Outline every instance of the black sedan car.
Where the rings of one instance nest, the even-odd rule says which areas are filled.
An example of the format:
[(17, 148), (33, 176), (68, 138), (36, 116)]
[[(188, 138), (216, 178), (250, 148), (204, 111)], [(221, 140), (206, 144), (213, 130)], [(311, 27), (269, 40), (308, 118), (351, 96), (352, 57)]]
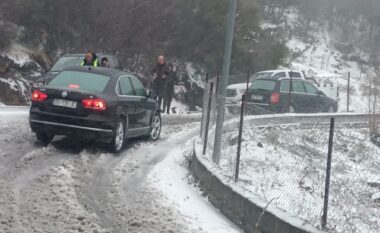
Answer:
[(303, 79), (275, 78), (260, 78), (253, 81), (250, 86), (247, 92), (246, 100), (253, 108), (255, 113), (282, 113), (286, 112), (297, 113), (335, 112), (337, 112), (337, 101), (328, 97), (313, 84)]
[(50, 143), (55, 135), (61, 135), (110, 143), (114, 152), (120, 152), (128, 138), (145, 136), (153, 140), (158, 140), (161, 130), (161, 117), (157, 102), (148, 95), (140, 80), (132, 74), (108, 68), (76, 67), (72, 67), (62, 71), (46, 86), (33, 89), (29, 121), (32, 131), (36, 133), (37, 139), (46, 144)]
[[(65, 55), (58, 59), (49, 71), (45, 73), (41, 76), (37, 78), (33, 84), (33, 86), (37, 87), (45, 85), (48, 83), (64, 69), (69, 67), (80, 66), (80, 65), (84, 58), (84, 54), (65, 54)], [(118, 61), (115, 56), (103, 54), (99, 53), (101, 54), (97, 54), (98, 60), (98, 65), (100, 68), (100, 63), (101, 59), (106, 58), (109, 62), (109, 64), (110, 68), (119, 69), (121, 69), (121, 66), (120, 66)]]

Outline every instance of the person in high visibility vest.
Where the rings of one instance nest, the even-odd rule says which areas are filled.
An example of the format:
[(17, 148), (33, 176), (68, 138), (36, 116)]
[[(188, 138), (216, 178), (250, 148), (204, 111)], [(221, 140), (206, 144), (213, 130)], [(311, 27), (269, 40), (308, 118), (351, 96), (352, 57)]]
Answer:
[(98, 61), (97, 57), (95, 53), (91, 51), (87, 51), (85, 55), (85, 57), (83, 61), (82, 61), (80, 65), (83, 66), (87, 66), (98, 67)]

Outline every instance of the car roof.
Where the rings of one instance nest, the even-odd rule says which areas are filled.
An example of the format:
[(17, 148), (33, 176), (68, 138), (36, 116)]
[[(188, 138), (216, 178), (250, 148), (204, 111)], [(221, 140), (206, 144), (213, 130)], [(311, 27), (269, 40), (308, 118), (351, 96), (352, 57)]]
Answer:
[[(83, 53), (79, 53), (77, 54), (66, 54), (61, 57), (83, 57), (86, 55)], [(111, 57), (115, 55), (104, 54), (102, 53), (96, 53), (95, 52), (96, 56), (101, 57), (105, 56), (107, 57)]]
[(62, 72), (67, 71), (73, 71), (90, 73), (95, 74), (104, 75), (113, 78), (117, 78), (121, 76), (122, 75), (127, 75), (134, 76), (134, 74), (111, 68), (96, 67), (84, 66), (75, 66), (73, 67), (69, 67), (62, 70)]
[(290, 71), (294, 72), (298, 72), (302, 73), (302, 72), (298, 70), (282, 69), (280, 70), (268, 70), (257, 72), (258, 73), (273, 73), (288, 72), (292, 72)]
[[(258, 78), (255, 80), (266, 80), (277, 81), (286, 80), (290, 80), (290, 78), (284, 77), (285, 78), (270, 77), (264, 77), (262, 78)], [(301, 78), (293, 77), (292, 80), (297, 80), (306, 81), (305, 79)]]
[(232, 84), (227, 87), (229, 89), (236, 89), (234, 88), (239, 89), (246, 89), (247, 85), (247, 83), (239, 83), (235, 84)]

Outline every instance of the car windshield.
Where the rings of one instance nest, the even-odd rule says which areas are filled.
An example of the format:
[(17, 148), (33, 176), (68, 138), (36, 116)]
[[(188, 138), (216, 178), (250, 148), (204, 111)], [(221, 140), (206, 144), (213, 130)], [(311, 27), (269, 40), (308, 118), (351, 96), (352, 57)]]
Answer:
[(270, 77), (273, 73), (274, 72), (262, 72), (254, 74), (251, 78), (253, 80), (264, 78), (266, 78)]
[(249, 88), (252, 90), (258, 90), (273, 91), (275, 88), (276, 82), (272, 80), (268, 80), (258, 79), (253, 81)]
[(52, 80), (48, 85), (50, 87), (68, 88), (81, 90), (93, 92), (103, 92), (110, 79), (110, 77), (102, 75), (83, 72), (71, 71), (63, 71)]
[(62, 57), (55, 63), (51, 70), (52, 71), (61, 71), (66, 68), (74, 66), (80, 66), (81, 61), (85, 58), (83, 57)]

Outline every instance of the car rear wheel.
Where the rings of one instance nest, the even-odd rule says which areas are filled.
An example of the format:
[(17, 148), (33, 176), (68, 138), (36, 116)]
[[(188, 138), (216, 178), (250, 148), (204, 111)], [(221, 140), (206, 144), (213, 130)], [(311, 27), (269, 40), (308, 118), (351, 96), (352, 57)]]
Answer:
[(124, 146), (125, 140), (125, 121), (121, 119), (119, 119), (116, 125), (114, 132), (114, 136), (112, 142), (112, 148), (113, 152), (117, 153), (121, 152)]
[(149, 138), (151, 140), (155, 141), (159, 139), (161, 131), (161, 117), (157, 112), (153, 117), (151, 121), (150, 131)]
[(52, 140), (53, 140), (54, 136), (55, 135), (51, 134), (45, 132), (37, 131), (36, 134), (37, 140), (39, 141), (45, 145), (49, 144)]

